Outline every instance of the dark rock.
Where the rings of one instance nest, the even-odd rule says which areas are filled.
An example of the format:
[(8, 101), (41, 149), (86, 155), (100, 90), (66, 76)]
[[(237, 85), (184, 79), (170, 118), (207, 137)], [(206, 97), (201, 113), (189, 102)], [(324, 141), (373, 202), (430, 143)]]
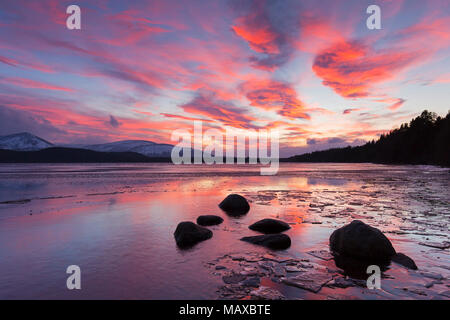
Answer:
[(344, 255), (340, 255), (336, 253), (334, 256), (335, 265), (340, 269), (344, 270), (345, 274), (353, 278), (358, 279), (366, 279), (367, 275), (366, 271), (368, 266), (372, 264)]
[(390, 263), (389, 262), (392, 256), (396, 254), (395, 250), (389, 240), (381, 231), (366, 224), (358, 220), (354, 220), (349, 224), (334, 231), (330, 237), (330, 249), (334, 252), (342, 256), (352, 257), (359, 260), (376, 264)]
[(266, 235), (246, 237), (241, 238), (240, 240), (254, 244), (259, 245), (260, 245), (276, 250), (280, 250), (289, 248), (291, 244), (291, 240), (288, 235), (282, 234), (272, 234), (270, 235)]
[(252, 278), (248, 278), (242, 282), (242, 285), (246, 287), (254, 287), (256, 288), (260, 286), (260, 278), (258, 277), (250, 277)]
[(219, 265), (215, 266), (215, 269), (218, 270), (222, 270), (226, 269), (226, 267), (221, 265)]
[(413, 270), (417, 270), (418, 268), (413, 260), (409, 257), (402, 253), (398, 253), (392, 257), (391, 260), (405, 267)]
[(229, 194), (219, 205), (219, 207), (228, 214), (234, 216), (242, 215), (247, 213), (250, 209), (250, 208), (249, 204), (245, 198), (240, 195), (236, 194)]
[(291, 227), (286, 223), (282, 221), (273, 219), (263, 219), (249, 226), (249, 229), (267, 234), (271, 234), (278, 233), (288, 230)]
[(227, 284), (236, 284), (244, 280), (245, 280), (246, 277), (244, 275), (234, 274), (230, 274), (232, 275), (227, 275), (222, 277), (222, 280)]
[(223, 222), (223, 218), (220, 217), (215, 215), (202, 215), (197, 218), (197, 224), (201, 225), (202, 226), (209, 226), (221, 224)]
[(188, 247), (193, 245), (197, 243), (211, 238), (213, 234), (210, 230), (197, 225), (192, 222), (182, 222), (178, 224), (178, 225), (174, 233), (174, 235), (176, 242), (179, 247)]
[(359, 279), (366, 280), (368, 276), (367, 271), (368, 266), (373, 264), (377, 264), (382, 272), (386, 271), (388, 265), (390, 261), (386, 262), (369, 262), (354, 258), (349, 256), (344, 255), (334, 254), (334, 259), (336, 266), (344, 271), (346, 275), (355, 279)]

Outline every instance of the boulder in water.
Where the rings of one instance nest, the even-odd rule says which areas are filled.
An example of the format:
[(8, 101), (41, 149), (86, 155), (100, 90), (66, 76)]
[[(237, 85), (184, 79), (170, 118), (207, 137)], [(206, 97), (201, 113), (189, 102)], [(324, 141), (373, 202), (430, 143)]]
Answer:
[(271, 219), (267, 218), (256, 222), (249, 226), (249, 229), (267, 234), (271, 234), (278, 233), (288, 230), (291, 227), (286, 223), (282, 221), (274, 219)]
[(342, 256), (352, 257), (361, 261), (377, 263), (388, 263), (392, 257), (396, 252), (388, 238), (379, 230), (364, 223), (358, 220), (354, 220), (349, 224), (334, 231), (330, 237), (330, 249), (334, 252)]
[(277, 250), (281, 250), (289, 248), (291, 244), (291, 239), (285, 234), (271, 234), (269, 235), (253, 236), (240, 238), (240, 240), (254, 244), (264, 246), (271, 249)]
[(247, 213), (250, 209), (250, 207), (248, 202), (243, 196), (236, 194), (229, 194), (219, 205), (219, 207), (228, 214), (234, 216), (242, 215)]
[(191, 246), (197, 243), (211, 238), (213, 234), (211, 230), (197, 225), (192, 222), (182, 222), (178, 224), (178, 225), (174, 233), (174, 235), (177, 245), (182, 248)]
[(202, 215), (197, 218), (197, 224), (203, 226), (209, 226), (221, 224), (223, 222), (223, 218), (219, 217), (221, 216), (211, 215)]

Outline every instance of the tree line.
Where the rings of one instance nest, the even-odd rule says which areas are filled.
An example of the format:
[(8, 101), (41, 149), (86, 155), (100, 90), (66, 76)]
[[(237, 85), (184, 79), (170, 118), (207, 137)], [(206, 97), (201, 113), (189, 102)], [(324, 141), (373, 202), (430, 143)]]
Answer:
[(367, 162), (389, 164), (420, 164), (437, 165), (450, 167), (450, 110), (445, 117), (440, 117), (436, 113), (425, 110), (417, 117), (386, 134), (382, 134), (377, 141), (373, 140), (361, 146), (329, 149), (330, 150), (319, 151), (291, 157), (287, 161), (304, 162)]

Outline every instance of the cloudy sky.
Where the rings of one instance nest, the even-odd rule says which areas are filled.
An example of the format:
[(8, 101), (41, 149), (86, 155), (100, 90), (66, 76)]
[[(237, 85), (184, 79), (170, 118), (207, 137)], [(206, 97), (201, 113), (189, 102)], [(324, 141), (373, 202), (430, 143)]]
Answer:
[[(97, 143), (128, 139), (141, 139), (170, 143), (171, 132), (179, 128), (192, 129), (194, 120), (202, 119), (204, 128), (223, 128), (229, 126), (254, 130), (276, 128), (280, 131), (284, 155), (353, 144), (372, 139), (417, 115), (425, 108), (443, 115), (450, 109), (450, 5), (448, 0), (413, 1), (403, 0), (306, 1), (296, 0), (152, 1), (120, 1), (2, 0), (0, 4), (0, 135), (28, 131), (55, 143)], [(66, 25), (66, 7), (74, 3), (81, 7), (82, 30), (67, 30)], [(366, 9), (371, 3), (381, 6), (382, 30), (369, 30), (366, 26)]]

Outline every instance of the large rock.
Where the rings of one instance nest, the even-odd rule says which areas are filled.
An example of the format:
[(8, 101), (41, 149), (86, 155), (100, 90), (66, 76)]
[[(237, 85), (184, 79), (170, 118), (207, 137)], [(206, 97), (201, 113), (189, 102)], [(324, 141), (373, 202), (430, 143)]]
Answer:
[(276, 250), (280, 250), (289, 248), (291, 244), (291, 240), (288, 235), (282, 234), (271, 234), (269, 235), (253, 236), (240, 238), (240, 240), (254, 244), (263, 246)]
[(178, 225), (174, 233), (174, 235), (176, 242), (179, 247), (188, 247), (193, 245), (197, 243), (211, 238), (213, 234), (209, 229), (202, 227), (197, 225), (192, 222), (182, 222), (178, 224)]
[(250, 209), (250, 208), (249, 204), (245, 198), (240, 195), (236, 194), (229, 194), (219, 205), (219, 207), (228, 214), (233, 216), (246, 214)]
[(345, 255), (335, 254), (334, 259), (336, 266), (344, 271), (346, 275), (354, 279), (367, 280), (368, 276), (367, 269), (369, 266), (374, 264), (379, 266), (381, 271), (383, 272), (387, 270), (387, 266), (389, 265), (389, 261), (381, 261), (383, 262), (375, 261), (365, 261), (348, 256)]
[(211, 215), (202, 215), (197, 218), (197, 224), (201, 225), (202, 226), (209, 226), (221, 224), (223, 222), (223, 218), (219, 217), (221, 216)]
[(358, 220), (354, 220), (349, 224), (334, 231), (330, 237), (330, 248), (333, 252), (343, 256), (351, 257), (365, 262), (382, 263), (388, 263), (392, 256), (397, 254), (388, 238), (379, 230), (368, 225)]
[(249, 229), (267, 234), (279, 233), (287, 230), (291, 227), (286, 223), (282, 221), (278, 220), (272, 219), (267, 218), (259, 221), (249, 226)]

